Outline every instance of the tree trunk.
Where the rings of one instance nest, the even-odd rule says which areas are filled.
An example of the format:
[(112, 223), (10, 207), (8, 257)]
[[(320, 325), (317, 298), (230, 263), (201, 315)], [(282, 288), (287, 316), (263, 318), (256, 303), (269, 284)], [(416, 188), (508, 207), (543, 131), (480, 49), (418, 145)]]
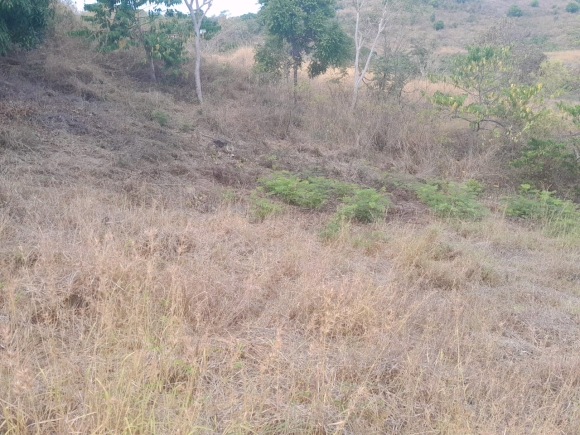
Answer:
[(152, 81), (156, 82), (157, 81), (155, 67), (154, 61), (153, 57), (149, 56), (150, 66), (150, 72)]
[(298, 65), (295, 61), (293, 67), (293, 90), (294, 104), (298, 103), (297, 102), (297, 98), (298, 78)]
[(196, 91), (199, 102), (203, 104), (203, 97), (202, 93), (200, 73), (201, 57), (201, 43), (200, 39), (199, 28), (196, 32), (195, 42), (196, 54), (195, 73), (195, 77)]
[(356, 14), (355, 37), (355, 64), (354, 81), (353, 94), (351, 106), (351, 110), (354, 112), (357, 102), (359, 89), (369, 69), (370, 65), (376, 46), (381, 35), (385, 30), (387, 23), (387, 10), (388, 2), (383, 6), (381, 18), (378, 24), (377, 31), (362, 71), (360, 71), (359, 63), (361, 50), (364, 44), (364, 38), (360, 29), (360, 12), (364, 2), (355, 2)]
[(196, 59), (194, 73), (195, 79), (196, 93), (200, 104), (203, 103), (203, 99), (200, 74), (201, 58), (201, 28), (203, 20), (212, 5), (213, 0), (185, 0), (185, 4), (189, 10), (191, 18), (193, 22), (195, 35), (195, 39)]

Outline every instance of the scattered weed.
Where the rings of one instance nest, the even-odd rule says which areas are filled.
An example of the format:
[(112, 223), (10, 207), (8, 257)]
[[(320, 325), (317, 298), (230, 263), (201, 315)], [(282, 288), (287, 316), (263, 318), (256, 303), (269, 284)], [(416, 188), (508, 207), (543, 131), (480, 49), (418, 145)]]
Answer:
[(169, 116), (165, 111), (158, 109), (153, 111), (152, 111), (150, 115), (151, 120), (158, 122), (160, 126), (165, 126), (168, 124), (169, 120)]
[(258, 192), (254, 191), (251, 196), (250, 203), (250, 213), (253, 218), (259, 221), (264, 221), (266, 217), (278, 213), (282, 210), (281, 206), (273, 202), (267, 198), (261, 197)]

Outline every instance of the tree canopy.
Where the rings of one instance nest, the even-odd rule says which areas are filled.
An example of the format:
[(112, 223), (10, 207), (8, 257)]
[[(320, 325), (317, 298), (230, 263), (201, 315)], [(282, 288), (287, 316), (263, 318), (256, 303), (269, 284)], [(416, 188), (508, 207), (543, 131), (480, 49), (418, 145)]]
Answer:
[(261, 8), (259, 15), (268, 35), (266, 42), (263, 46), (259, 47), (256, 53), (256, 62), (259, 70), (280, 75), (288, 67), (292, 68), (294, 75), (294, 85), (297, 85), (297, 71), (308, 61), (308, 73), (311, 78), (324, 73), (331, 67), (343, 66), (352, 58), (352, 41), (340, 27), (335, 18), (335, 0), (260, 0)]
[(27, 49), (31, 48), (41, 41), (52, 11), (50, 6), (53, 0), (0, 0), (0, 55), (4, 55), (16, 47), (21, 47)]

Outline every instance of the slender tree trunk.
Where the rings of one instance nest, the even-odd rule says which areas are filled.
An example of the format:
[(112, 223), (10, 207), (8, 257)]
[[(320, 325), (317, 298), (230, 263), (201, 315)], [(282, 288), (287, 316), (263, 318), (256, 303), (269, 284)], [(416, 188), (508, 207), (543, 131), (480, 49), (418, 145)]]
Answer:
[(196, 59), (194, 72), (195, 78), (196, 93), (200, 103), (203, 103), (203, 98), (200, 73), (201, 61), (201, 27), (203, 19), (211, 7), (214, 0), (185, 0), (185, 3), (188, 9), (194, 25), (195, 39)]
[(148, 55), (150, 64), (150, 72), (152, 81), (156, 82), (157, 81), (155, 67), (154, 60), (152, 56)]
[(360, 11), (365, 2), (360, 0), (355, 0), (353, 3), (356, 9), (355, 46), (355, 69), (353, 95), (351, 109), (353, 111), (355, 110), (358, 98), (358, 91), (368, 71), (376, 46), (381, 35), (384, 31), (387, 25), (387, 10), (388, 2), (383, 7), (381, 18), (378, 25), (376, 34), (369, 53), (362, 71), (360, 71), (359, 65), (360, 53), (364, 43), (364, 38), (360, 29)]
[(195, 77), (196, 91), (199, 102), (203, 104), (203, 97), (202, 93), (200, 73), (201, 59), (201, 44), (199, 32), (196, 32), (195, 42), (196, 54), (195, 73)]

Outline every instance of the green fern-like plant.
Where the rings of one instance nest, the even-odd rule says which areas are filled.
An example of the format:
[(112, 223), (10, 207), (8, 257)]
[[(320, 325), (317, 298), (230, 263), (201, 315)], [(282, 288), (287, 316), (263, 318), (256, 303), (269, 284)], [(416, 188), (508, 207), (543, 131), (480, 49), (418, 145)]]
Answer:
[(423, 184), (415, 186), (415, 191), (419, 199), (433, 210), (436, 215), (447, 218), (457, 218), (480, 219), (488, 213), (488, 210), (476, 200), (483, 189), (482, 185), (473, 179), (461, 184), (449, 181), (439, 180), (430, 180), (427, 184)]

